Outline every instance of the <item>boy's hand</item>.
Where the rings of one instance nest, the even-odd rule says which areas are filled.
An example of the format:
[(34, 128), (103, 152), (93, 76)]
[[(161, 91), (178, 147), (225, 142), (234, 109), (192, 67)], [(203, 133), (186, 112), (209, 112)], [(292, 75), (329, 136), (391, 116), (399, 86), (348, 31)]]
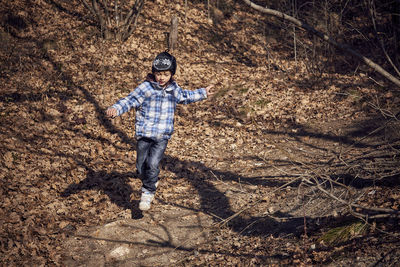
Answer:
[(117, 115), (117, 110), (114, 108), (111, 107), (106, 110), (106, 115), (111, 118), (115, 118)]
[(205, 88), (206, 89), (207, 97), (214, 95), (214, 93), (215, 93), (213, 89), (214, 87), (214, 85), (210, 85)]

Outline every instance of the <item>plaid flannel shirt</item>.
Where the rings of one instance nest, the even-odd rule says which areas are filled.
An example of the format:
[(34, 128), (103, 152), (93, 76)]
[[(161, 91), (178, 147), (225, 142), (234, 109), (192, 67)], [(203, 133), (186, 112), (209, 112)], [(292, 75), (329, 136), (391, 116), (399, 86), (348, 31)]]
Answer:
[(142, 83), (132, 92), (128, 96), (117, 101), (112, 107), (117, 110), (118, 117), (132, 108), (136, 109), (135, 133), (137, 138), (144, 137), (155, 139), (170, 139), (174, 129), (174, 115), (177, 104), (188, 104), (205, 99), (207, 96), (205, 88), (201, 88), (193, 91), (189, 90), (184, 90), (174, 81), (165, 88), (160, 87), (158, 83), (151, 81), (146, 81)]

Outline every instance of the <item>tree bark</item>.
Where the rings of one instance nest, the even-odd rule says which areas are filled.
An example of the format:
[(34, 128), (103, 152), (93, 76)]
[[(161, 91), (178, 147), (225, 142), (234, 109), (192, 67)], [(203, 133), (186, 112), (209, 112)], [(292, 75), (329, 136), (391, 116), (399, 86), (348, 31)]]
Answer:
[(172, 51), (172, 50), (176, 49), (177, 45), (178, 37), (178, 17), (174, 16), (173, 16), (171, 20), (171, 28), (170, 28), (168, 44), (168, 49)]
[(327, 35), (317, 30), (311, 26), (306, 23), (299, 20), (293, 17), (279, 11), (263, 7), (253, 3), (249, 0), (242, 0), (252, 8), (263, 13), (281, 18), (292, 23), (298, 27), (302, 28), (322, 39), (332, 45), (347, 52), (356, 57), (373, 69), (395, 84), (400, 88), (400, 80), (395, 77), (380, 66), (376, 63), (346, 45), (340, 44), (338, 43)]

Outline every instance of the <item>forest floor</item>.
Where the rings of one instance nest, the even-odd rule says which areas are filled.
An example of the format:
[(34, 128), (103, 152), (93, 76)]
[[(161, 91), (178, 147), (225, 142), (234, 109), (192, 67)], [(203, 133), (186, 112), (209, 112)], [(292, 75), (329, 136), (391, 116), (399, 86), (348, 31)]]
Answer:
[[(35, 1), (11, 1), (0, 4), (1, 24), (0, 34), (1, 50), (0, 135), (1, 143), (0, 264), (7, 266), (116, 266), (264, 265), (393, 266), (400, 264), (399, 220), (392, 218), (362, 222), (363, 231), (352, 231), (345, 239), (329, 241), (325, 234), (336, 227), (359, 224), (360, 220), (350, 214), (348, 207), (315, 187), (308, 178), (314, 176), (347, 178), (342, 162), (349, 163), (355, 157), (363, 160), (347, 168), (353, 170), (364, 164), (369, 167), (398, 162), (400, 124), (383, 111), (395, 111), (400, 103), (399, 91), (382, 89), (361, 69), (339, 74), (335, 72), (313, 74), (304, 66), (308, 63), (293, 60), (291, 49), (264, 35), (260, 16), (237, 3), (233, 15), (218, 24), (207, 19), (207, 11), (202, 4), (191, 4), (186, 12), (182, 6), (164, 1), (148, 1), (132, 37), (124, 43), (102, 41), (79, 2)], [(177, 108), (174, 133), (163, 160), (159, 187), (151, 211), (141, 213), (138, 208), (141, 182), (135, 175), (134, 111), (112, 120), (105, 117), (104, 110), (132, 90), (146, 75), (156, 54), (164, 50), (164, 34), (174, 13), (180, 17), (180, 45), (174, 53), (178, 62), (177, 82), (185, 89), (195, 89), (214, 83), (218, 92), (208, 100)], [(373, 183), (353, 176), (349, 187), (331, 186), (329, 192), (335, 196), (356, 195), (358, 203), (398, 211), (400, 203), (399, 173)], [(391, 153), (389, 158), (370, 156), (375, 151)], [(156, 12), (161, 8), (165, 11), (162, 15)]]

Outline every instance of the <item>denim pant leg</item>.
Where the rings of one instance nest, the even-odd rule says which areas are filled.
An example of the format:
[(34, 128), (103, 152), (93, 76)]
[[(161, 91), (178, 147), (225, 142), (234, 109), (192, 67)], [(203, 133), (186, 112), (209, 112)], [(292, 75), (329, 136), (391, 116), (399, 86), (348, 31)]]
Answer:
[(139, 176), (143, 181), (143, 176), (145, 175), (146, 165), (146, 160), (148, 156), (149, 150), (152, 143), (152, 140), (147, 138), (139, 138), (137, 142), (137, 150), (136, 148), (137, 153), (136, 168)]
[(138, 139), (137, 148), (137, 170), (142, 180), (143, 185), (143, 189), (146, 189), (147, 191), (154, 192), (157, 190), (155, 185), (158, 180), (158, 176), (160, 172), (159, 165), (162, 159), (168, 143), (168, 140), (154, 140), (146, 138)]

